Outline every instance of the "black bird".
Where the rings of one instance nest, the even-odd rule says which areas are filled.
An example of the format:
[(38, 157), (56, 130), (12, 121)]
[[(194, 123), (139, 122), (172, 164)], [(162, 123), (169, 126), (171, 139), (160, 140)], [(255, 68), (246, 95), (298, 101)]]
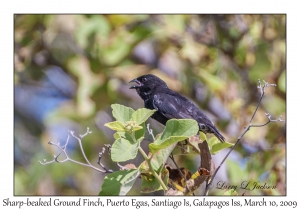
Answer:
[(147, 74), (149, 75), (144, 75), (130, 81), (137, 83), (129, 89), (135, 89), (139, 95), (144, 101), (145, 108), (149, 109), (153, 109), (157, 110), (151, 117), (159, 122), (164, 125), (170, 119), (193, 119), (197, 121), (199, 126), (199, 130), (205, 133), (213, 133), (222, 143), (226, 139), (223, 137), (210, 119), (192, 102), (188, 99), (178, 93), (173, 91), (169, 89), (165, 82), (156, 76), (151, 74)]

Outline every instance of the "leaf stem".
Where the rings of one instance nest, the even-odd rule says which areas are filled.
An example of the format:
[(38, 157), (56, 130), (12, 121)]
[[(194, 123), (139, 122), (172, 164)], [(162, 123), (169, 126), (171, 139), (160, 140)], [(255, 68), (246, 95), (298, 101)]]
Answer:
[(166, 186), (161, 178), (154, 170), (151, 164), (151, 158), (148, 158), (148, 157), (142, 148), (141, 149), (140, 145), (138, 149), (139, 151), (147, 162), (150, 170), (154, 176), (159, 182), (164, 190), (166, 191), (168, 190), (167, 186)]

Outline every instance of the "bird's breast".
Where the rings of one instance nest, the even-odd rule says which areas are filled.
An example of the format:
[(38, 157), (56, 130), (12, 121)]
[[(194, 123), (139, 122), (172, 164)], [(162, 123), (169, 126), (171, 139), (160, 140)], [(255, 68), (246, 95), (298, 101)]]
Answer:
[(147, 98), (149, 99), (144, 100), (144, 104), (145, 108), (153, 110), (154, 109), (155, 109), (153, 105), (153, 100), (152, 102), (151, 98)]

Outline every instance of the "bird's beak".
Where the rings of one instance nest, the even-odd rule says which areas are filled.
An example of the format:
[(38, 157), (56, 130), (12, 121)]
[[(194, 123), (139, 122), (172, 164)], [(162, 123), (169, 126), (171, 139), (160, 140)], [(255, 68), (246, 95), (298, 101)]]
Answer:
[(142, 86), (142, 83), (136, 79), (134, 79), (129, 82), (130, 83), (134, 82), (137, 84), (135, 85), (130, 87), (130, 89), (137, 89), (137, 88)]

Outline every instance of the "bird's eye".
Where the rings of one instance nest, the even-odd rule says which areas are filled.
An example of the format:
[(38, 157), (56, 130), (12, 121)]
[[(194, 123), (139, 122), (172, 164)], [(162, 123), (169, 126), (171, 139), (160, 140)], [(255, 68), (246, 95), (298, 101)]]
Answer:
[(146, 82), (147, 80), (147, 78), (142, 78), (142, 82)]

